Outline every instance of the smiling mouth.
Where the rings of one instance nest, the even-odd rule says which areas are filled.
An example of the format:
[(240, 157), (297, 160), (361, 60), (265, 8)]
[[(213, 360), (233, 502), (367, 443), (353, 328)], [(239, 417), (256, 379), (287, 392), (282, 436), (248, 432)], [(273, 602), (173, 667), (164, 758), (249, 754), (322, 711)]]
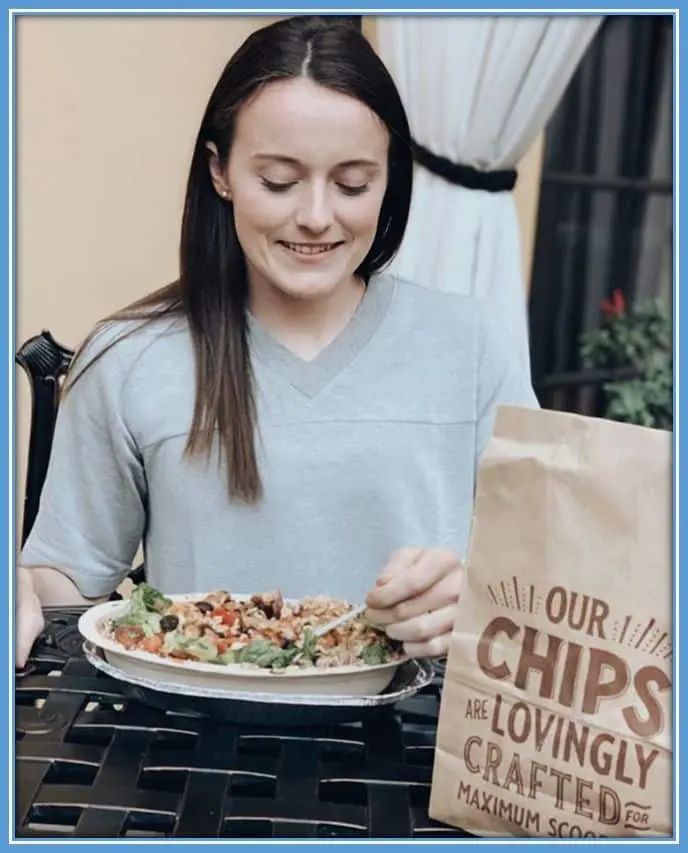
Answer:
[(324, 254), (331, 251), (341, 245), (343, 242), (321, 243), (317, 244), (309, 243), (295, 243), (284, 241), (279, 241), (280, 245), (293, 252), (300, 255), (309, 256)]

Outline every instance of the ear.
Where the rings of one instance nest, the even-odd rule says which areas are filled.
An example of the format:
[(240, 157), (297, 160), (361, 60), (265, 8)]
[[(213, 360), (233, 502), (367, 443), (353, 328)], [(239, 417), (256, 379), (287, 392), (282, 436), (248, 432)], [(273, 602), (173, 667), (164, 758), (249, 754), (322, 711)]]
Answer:
[(226, 177), (222, 169), (220, 158), (216, 145), (209, 141), (206, 145), (206, 150), (208, 154), (208, 165), (212, 182), (216, 191), (221, 198), (228, 201), (231, 200), (231, 193), (227, 184)]

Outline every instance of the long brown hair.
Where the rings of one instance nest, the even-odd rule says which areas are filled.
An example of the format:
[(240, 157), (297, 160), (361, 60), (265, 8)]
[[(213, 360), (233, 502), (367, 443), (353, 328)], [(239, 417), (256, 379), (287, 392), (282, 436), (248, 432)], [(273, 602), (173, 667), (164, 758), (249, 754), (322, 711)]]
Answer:
[[(409, 215), (413, 170), (409, 128), (405, 110), (390, 74), (357, 28), (320, 17), (300, 16), (276, 22), (253, 33), (230, 59), (213, 91), (203, 117), (194, 148), (187, 185), (181, 232), (179, 279), (100, 322), (95, 331), (114, 321), (141, 320), (141, 327), (162, 318), (180, 316), (188, 320), (195, 357), (196, 386), (194, 412), (185, 454), (212, 453), (217, 432), (219, 452), (226, 462), (229, 496), (253, 504), (261, 498), (262, 490), (255, 446), (256, 408), (247, 329), (248, 285), (244, 256), (235, 231), (232, 204), (221, 199), (210, 182), (207, 143), (215, 144), (223, 167), (227, 164), (239, 109), (257, 90), (273, 81), (305, 76), (317, 83), (365, 103), (383, 121), (389, 131), (388, 182), (373, 243), (356, 274), (366, 282), (393, 258), (401, 243)], [(109, 348), (130, 333), (131, 329), (105, 347), (67, 383), (69, 387)]]

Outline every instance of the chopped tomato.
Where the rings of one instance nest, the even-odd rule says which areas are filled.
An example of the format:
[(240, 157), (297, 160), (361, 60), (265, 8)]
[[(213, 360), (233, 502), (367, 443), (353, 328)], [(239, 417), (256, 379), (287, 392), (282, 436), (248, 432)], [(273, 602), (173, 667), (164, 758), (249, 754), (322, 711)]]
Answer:
[(228, 650), (230, 643), (229, 639), (217, 639), (216, 646), (218, 654), (222, 654)]
[(143, 640), (140, 645), (143, 650), (152, 653), (158, 653), (162, 647), (163, 641), (161, 634), (156, 634)]
[(212, 611), (211, 616), (220, 619), (223, 625), (230, 626), (237, 620), (239, 614), (235, 611), (229, 611), (222, 608), (218, 608)]

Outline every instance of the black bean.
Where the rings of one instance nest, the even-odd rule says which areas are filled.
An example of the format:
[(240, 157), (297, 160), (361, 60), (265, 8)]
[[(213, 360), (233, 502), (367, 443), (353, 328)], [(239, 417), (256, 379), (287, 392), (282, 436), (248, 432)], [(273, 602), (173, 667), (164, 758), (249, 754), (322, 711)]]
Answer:
[(178, 627), (179, 621), (178, 617), (174, 614), (170, 614), (163, 617), (160, 622), (160, 627), (163, 632), (169, 632), (174, 630)]
[(206, 614), (210, 613), (214, 608), (214, 606), (207, 602), (202, 601), (200, 602), (196, 602), (195, 605), (196, 607), (201, 613)]

